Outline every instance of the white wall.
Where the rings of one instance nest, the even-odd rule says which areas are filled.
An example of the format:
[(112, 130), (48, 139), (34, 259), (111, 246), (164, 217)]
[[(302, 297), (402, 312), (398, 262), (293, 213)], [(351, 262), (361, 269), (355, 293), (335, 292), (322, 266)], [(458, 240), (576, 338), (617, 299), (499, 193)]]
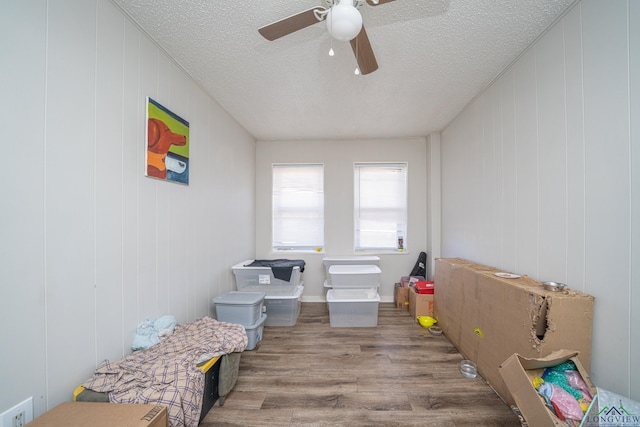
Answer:
[(596, 296), (591, 375), (596, 385), (640, 401), (640, 373), (636, 365), (640, 355), (640, 178), (640, 2), (582, 0), (442, 132), (442, 254), (447, 257), (462, 257), (542, 280), (555, 280)]
[[(427, 243), (426, 210), (427, 206), (425, 185), (427, 176), (426, 155), (426, 141), (423, 137), (414, 139), (339, 141), (258, 141), (256, 152), (256, 257), (263, 258), (305, 259), (306, 264), (303, 276), (305, 287), (302, 299), (306, 301), (324, 301), (325, 293), (323, 286), (325, 275), (322, 257), (353, 256), (353, 166), (354, 162), (408, 162), (409, 216), (407, 238), (408, 252), (380, 255), (382, 272), (379, 292), (383, 301), (393, 301), (393, 284), (399, 281), (400, 277), (410, 273), (421, 251), (426, 251)], [(272, 163), (324, 163), (325, 219), (325, 247), (323, 253), (271, 253), (271, 221)]]
[(442, 247), (441, 234), (442, 208), (441, 204), (442, 196), (441, 192), (442, 186), (441, 155), (441, 137), (440, 133), (434, 132), (427, 137), (427, 158), (426, 162), (427, 170), (427, 179), (425, 187), (427, 200), (427, 251), (428, 257), (427, 268), (427, 278), (432, 280), (435, 272), (435, 260), (441, 257), (441, 251)]
[[(2, 139), (0, 250), (0, 412), (33, 395), (35, 416), (71, 397), (73, 389), (90, 375), (102, 359), (117, 359), (128, 353), (137, 323), (171, 313), (180, 323), (211, 314), (211, 298), (235, 287), (230, 267), (239, 260), (253, 257), (255, 226), (255, 140), (195, 84), (190, 77), (107, 0), (0, 2), (0, 116)], [(190, 186), (183, 186), (144, 177), (145, 96), (150, 96), (190, 122)]]

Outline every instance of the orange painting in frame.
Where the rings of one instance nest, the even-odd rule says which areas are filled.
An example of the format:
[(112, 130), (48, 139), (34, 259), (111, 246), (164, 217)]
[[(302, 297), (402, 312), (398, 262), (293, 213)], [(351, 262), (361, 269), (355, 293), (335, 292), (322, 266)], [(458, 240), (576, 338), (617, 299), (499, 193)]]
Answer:
[(146, 150), (145, 163), (145, 170), (146, 176), (162, 180), (188, 185), (189, 181), (189, 122), (174, 113), (154, 100), (148, 97), (147, 102)]

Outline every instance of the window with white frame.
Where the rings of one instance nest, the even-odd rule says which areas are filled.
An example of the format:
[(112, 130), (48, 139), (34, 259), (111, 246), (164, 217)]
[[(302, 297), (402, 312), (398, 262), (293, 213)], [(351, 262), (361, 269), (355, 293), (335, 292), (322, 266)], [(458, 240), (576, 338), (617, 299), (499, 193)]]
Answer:
[(272, 176), (272, 246), (274, 251), (316, 251), (323, 248), (324, 244), (324, 181), (322, 164), (274, 164)]
[(354, 248), (356, 252), (402, 252), (407, 250), (407, 207), (408, 203), (407, 180), (407, 163), (354, 163)]

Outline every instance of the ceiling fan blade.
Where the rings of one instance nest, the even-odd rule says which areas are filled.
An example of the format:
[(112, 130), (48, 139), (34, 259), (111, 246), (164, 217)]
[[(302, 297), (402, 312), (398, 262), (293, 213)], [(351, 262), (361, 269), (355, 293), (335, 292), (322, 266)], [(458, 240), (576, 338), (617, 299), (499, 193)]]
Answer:
[(320, 6), (309, 9), (262, 27), (258, 30), (260, 34), (268, 40), (272, 41), (289, 34), (320, 22), (316, 17), (315, 11), (326, 11), (326, 8)]
[(364, 26), (363, 26), (359, 34), (350, 42), (361, 74), (364, 75), (368, 74), (378, 69), (378, 65), (371, 45)]
[(366, 0), (369, 5), (372, 6), (376, 6), (380, 5), (394, 1), (395, 0)]

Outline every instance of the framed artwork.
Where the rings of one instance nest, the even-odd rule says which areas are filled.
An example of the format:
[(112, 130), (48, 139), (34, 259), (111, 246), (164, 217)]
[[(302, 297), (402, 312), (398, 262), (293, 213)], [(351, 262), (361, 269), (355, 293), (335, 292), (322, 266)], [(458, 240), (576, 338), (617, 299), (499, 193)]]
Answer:
[(146, 176), (162, 180), (188, 185), (189, 181), (189, 123), (154, 100), (147, 96), (147, 118), (145, 169)]

